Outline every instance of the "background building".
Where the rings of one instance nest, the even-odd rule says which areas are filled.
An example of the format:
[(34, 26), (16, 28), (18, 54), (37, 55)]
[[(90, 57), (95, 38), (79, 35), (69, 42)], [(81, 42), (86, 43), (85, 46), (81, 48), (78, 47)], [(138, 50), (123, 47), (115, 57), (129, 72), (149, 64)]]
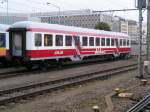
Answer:
[(42, 13), (35, 13), (30, 16), (41, 18), (41, 22), (45, 23), (60, 24), (71, 26), (76, 26), (86, 28), (94, 28), (97, 23), (100, 22), (105, 22), (110, 24), (110, 26), (112, 25), (113, 17), (111, 15), (99, 13), (96, 13), (92, 11), (87, 9), (88, 10), (84, 10), (70, 11), (64, 11), (58, 12)]
[(25, 21), (29, 20), (34, 21), (39, 21), (40, 22), (41, 21), (40, 18), (32, 17), (30, 17), (30, 14), (22, 13), (8, 13), (10, 14), (4, 13), (0, 13), (0, 24), (12, 24), (19, 21)]
[(139, 36), (137, 35), (139, 34), (138, 31), (138, 23), (137, 22), (132, 20), (128, 20), (128, 33), (132, 38), (131, 37), (132, 41), (132, 42), (136, 42), (137, 44), (138, 38)]
[(83, 10), (68, 11), (52, 12), (47, 12), (27, 14), (25, 13), (9, 13), (8, 15), (5, 13), (1, 13), (0, 16), (0, 23), (3, 24), (12, 24), (19, 21), (25, 21), (29, 20), (32, 21), (36, 21), (46, 23), (56, 24), (60, 24), (64, 25), (81, 27), (86, 28), (94, 28), (97, 23), (102, 22), (108, 23), (110, 26), (112, 31), (125, 33), (130, 35), (132, 37), (132, 41), (135, 42), (137, 41), (138, 33), (138, 26), (136, 21), (132, 20), (126, 20), (123, 18), (117, 16), (113, 16), (108, 14), (102, 13), (95, 13), (94, 11), (87, 9)]
[(55, 12), (43, 13), (37, 13), (31, 14), (32, 17), (36, 17), (41, 19), (41, 22), (46, 23), (57, 24), (61, 24), (70, 26), (74, 26), (86, 28), (94, 28), (97, 23), (102, 22), (108, 23), (110, 26), (112, 31), (125, 33), (130, 35), (133, 39), (134, 41), (137, 40), (137, 22), (133, 20), (126, 20), (123, 18), (116, 16), (109, 15), (104, 13), (95, 13), (95, 12), (88, 9), (86, 10), (68, 11)]
[(9, 13), (8, 15), (5, 13), (0, 13), (0, 24), (12, 24), (18, 21), (23, 21), (28, 20), (28, 18), (27, 14), (13, 13)]

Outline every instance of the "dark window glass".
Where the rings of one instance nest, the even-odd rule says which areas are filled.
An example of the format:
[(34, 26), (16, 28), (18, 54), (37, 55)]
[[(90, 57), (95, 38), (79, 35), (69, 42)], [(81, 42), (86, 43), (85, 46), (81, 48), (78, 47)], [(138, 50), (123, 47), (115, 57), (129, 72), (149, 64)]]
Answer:
[(89, 40), (89, 44), (90, 46), (94, 46), (94, 37), (90, 37)]
[(128, 39), (127, 41), (127, 45), (128, 47), (130, 43)]
[(42, 45), (42, 34), (38, 33), (36, 33), (35, 36), (35, 46), (39, 47), (40, 46)]
[(65, 45), (68, 46), (72, 46), (72, 36), (66, 36), (65, 39)]
[(88, 44), (88, 38), (87, 37), (83, 37), (82, 40), (82, 46), (87, 46)]
[(101, 41), (101, 46), (105, 46), (105, 38), (102, 38)]
[(110, 46), (110, 39), (108, 37), (106, 40), (106, 46)]
[(126, 40), (124, 38), (123, 42), (123, 46), (126, 46)]
[(45, 34), (44, 37), (44, 46), (53, 46), (53, 36), (50, 34)]
[(116, 46), (119, 47), (119, 40), (117, 39), (115, 39)]
[(120, 39), (120, 46), (123, 46), (123, 41), (124, 40)]
[(63, 36), (61, 35), (56, 35), (56, 46), (63, 46)]
[(75, 45), (79, 45), (80, 43), (80, 37), (78, 36), (73, 36), (75, 43)]
[(100, 46), (100, 38), (96, 38), (96, 46)]
[(6, 47), (6, 34), (4, 33), (0, 33), (0, 47)]
[(113, 39), (111, 39), (111, 46), (114, 46), (115, 44), (115, 40)]

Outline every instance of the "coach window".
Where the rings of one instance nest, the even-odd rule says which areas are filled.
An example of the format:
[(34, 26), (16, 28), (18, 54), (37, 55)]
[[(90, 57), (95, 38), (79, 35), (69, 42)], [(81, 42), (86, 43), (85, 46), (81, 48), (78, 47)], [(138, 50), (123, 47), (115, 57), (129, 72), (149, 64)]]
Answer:
[(105, 38), (102, 38), (101, 41), (101, 46), (105, 46)]
[(126, 46), (126, 39), (123, 39), (123, 46)]
[(5, 40), (6, 34), (4, 33), (0, 33), (0, 47), (5, 47), (6, 45), (5, 44)]
[(124, 40), (120, 39), (120, 46), (123, 46), (123, 41)]
[(90, 46), (94, 46), (94, 37), (90, 37), (89, 40), (89, 44)]
[(128, 39), (127, 42), (127, 46), (131, 45), (130, 44)]
[(53, 46), (53, 36), (49, 34), (45, 34), (44, 37), (44, 46)]
[(65, 36), (65, 45), (68, 46), (72, 46), (72, 36)]
[(114, 46), (115, 40), (113, 39), (111, 39), (111, 46)]
[(107, 38), (106, 41), (106, 46), (110, 46), (110, 38)]
[(80, 45), (80, 36), (74, 36), (73, 35), (74, 43), (76, 46)]
[(61, 35), (56, 35), (56, 46), (63, 46), (63, 36)]
[(38, 33), (35, 33), (35, 45), (36, 47), (40, 47), (42, 44), (42, 34)]
[(100, 46), (100, 38), (96, 38), (96, 43), (95, 41), (96, 45), (96, 46)]
[(118, 48), (120, 46), (119, 43), (119, 39), (114, 39), (115, 44)]
[(87, 37), (83, 37), (82, 40), (82, 46), (87, 46), (88, 44), (88, 38)]

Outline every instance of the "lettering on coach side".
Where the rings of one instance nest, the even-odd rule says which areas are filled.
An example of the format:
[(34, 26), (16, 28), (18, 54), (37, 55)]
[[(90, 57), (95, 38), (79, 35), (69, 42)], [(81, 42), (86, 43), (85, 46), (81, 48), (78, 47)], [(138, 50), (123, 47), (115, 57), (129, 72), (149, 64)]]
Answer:
[(54, 55), (61, 55), (65, 53), (62, 51), (56, 51), (55, 50)]

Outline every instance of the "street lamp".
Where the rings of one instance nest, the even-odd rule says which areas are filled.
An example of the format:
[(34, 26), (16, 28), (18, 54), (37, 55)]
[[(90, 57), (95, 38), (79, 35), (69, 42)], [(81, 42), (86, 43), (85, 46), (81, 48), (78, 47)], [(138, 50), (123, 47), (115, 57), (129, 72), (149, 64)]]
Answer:
[(49, 2), (45, 3), (48, 5), (51, 5), (57, 8), (58, 8), (58, 12), (59, 11), (57, 14), (58, 18), (58, 24), (60, 24), (60, 18), (59, 17), (60, 11), (60, 7), (56, 5)]

